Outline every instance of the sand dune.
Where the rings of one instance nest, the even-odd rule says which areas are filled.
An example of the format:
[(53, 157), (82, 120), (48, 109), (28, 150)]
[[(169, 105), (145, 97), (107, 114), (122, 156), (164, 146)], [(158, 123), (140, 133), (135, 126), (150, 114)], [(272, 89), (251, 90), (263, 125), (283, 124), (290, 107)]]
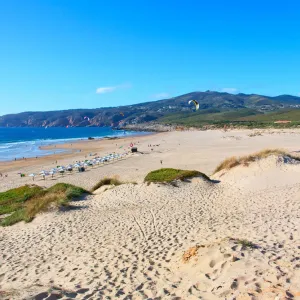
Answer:
[(63, 213), (53, 212), (38, 216), (33, 222), (0, 229), (0, 248), (1, 252), (0, 287), (4, 299), (41, 299), (45, 296), (82, 299), (300, 299), (300, 183), (298, 177), (300, 166), (298, 161), (286, 160), (277, 156), (271, 156), (246, 166), (240, 166), (214, 175), (215, 182), (207, 182), (200, 178), (178, 183), (177, 187), (163, 184), (125, 184), (96, 195), (88, 196), (85, 200), (74, 202), (78, 209)]
[(300, 167), (300, 161), (280, 155), (278, 156), (273, 155), (253, 163), (246, 167), (242, 166), (233, 168), (229, 171), (223, 170), (213, 175), (214, 178), (233, 185), (238, 184), (238, 186), (244, 190), (254, 190), (256, 191), (274, 188), (283, 188), (293, 184), (299, 183)]

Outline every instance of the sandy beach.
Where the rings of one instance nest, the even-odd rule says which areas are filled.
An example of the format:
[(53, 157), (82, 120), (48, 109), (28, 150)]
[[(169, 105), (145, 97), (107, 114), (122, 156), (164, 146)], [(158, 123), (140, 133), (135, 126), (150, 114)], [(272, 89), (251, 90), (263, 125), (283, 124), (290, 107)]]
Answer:
[[(93, 168), (89, 168), (87, 172), (83, 173), (74, 172), (63, 176), (57, 176), (43, 180), (42, 176), (36, 176), (34, 183), (43, 186), (47, 187), (59, 182), (64, 182), (78, 185), (89, 190), (96, 182), (106, 176), (117, 176), (126, 181), (133, 181), (141, 183), (148, 172), (163, 167), (168, 167), (184, 169), (195, 169), (210, 175), (218, 164), (228, 157), (235, 155), (244, 155), (267, 148), (283, 148), (289, 151), (300, 151), (298, 144), (300, 136), (300, 130), (275, 130), (233, 130), (226, 132), (219, 130), (157, 133), (151, 135), (131, 137), (113, 140), (86, 140), (56, 146), (67, 149), (73, 153), (65, 153), (30, 159), (6, 162), (0, 162), (0, 171), (4, 176), (0, 178), (0, 191), (4, 191), (10, 188), (33, 183), (32, 178), (27, 176), (22, 178), (18, 173), (23, 173), (27, 175), (31, 173), (38, 173), (43, 170), (48, 170), (59, 165), (66, 165), (93, 158), (90, 154), (97, 154), (97, 156), (104, 156), (110, 153), (123, 153), (130, 150), (131, 143), (138, 147), (139, 154), (129, 155), (127, 159), (115, 163)], [(250, 136), (259, 132), (263, 135)], [(49, 147), (54, 148), (55, 144)]]
[[(300, 161), (274, 155), (252, 163), (247, 166), (239, 166), (212, 174), (218, 164), (228, 157), (246, 155), (268, 148), (281, 148), (296, 156), (300, 150), (300, 130), (232, 130), (225, 132), (220, 130), (171, 132), (115, 140), (79, 142), (63, 146), (72, 149), (72, 153), (11, 162), (0, 163), (0, 172), (7, 176), (0, 177), (0, 191), (34, 182), (31, 177), (19, 177), (18, 172), (28, 174), (89, 158), (91, 153), (101, 156), (114, 152), (122, 154), (132, 141), (140, 151), (123, 159), (106, 165), (89, 168), (86, 172), (69, 174), (43, 179), (36, 176), (34, 184), (48, 187), (58, 182), (71, 183), (90, 190), (99, 180), (107, 176), (116, 176), (127, 183), (73, 202), (77, 209), (64, 212), (54, 211), (42, 214), (29, 223), (19, 223), (9, 227), (0, 227), (0, 299), (278, 299), (300, 299)], [(211, 177), (212, 183), (198, 177), (175, 185), (143, 183), (147, 172), (163, 167), (201, 171)]]

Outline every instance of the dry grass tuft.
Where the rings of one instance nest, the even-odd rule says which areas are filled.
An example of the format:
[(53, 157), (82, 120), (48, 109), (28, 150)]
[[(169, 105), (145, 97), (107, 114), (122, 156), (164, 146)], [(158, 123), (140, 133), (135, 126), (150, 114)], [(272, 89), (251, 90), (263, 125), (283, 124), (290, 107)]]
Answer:
[(285, 151), (280, 149), (266, 149), (261, 151), (260, 151), (250, 155), (239, 157), (235, 157), (235, 156), (224, 160), (223, 162), (218, 165), (213, 174), (214, 174), (222, 170), (229, 170), (239, 165), (247, 166), (252, 162), (268, 157), (272, 155), (281, 156), (285, 156), (293, 159), (300, 160), (300, 158), (295, 156), (293, 156)]
[(26, 203), (25, 208), (25, 213), (28, 220), (32, 220), (39, 212), (43, 212), (48, 210), (51, 208), (58, 208), (61, 206), (67, 206), (67, 202), (66, 200), (65, 193), (61, 192), (57, 192), (59, 193), (45, 193), (44, 195), (32, 198), (31, 200)]
[(247, 136), (251, 137), (260, 136), (264, 135), (260, 132), (258, 131), (256, 132), (251, 133)]
[(241, 245), (243, 250), (248, 249), (255, 249), (259, 248), (259, 246), (252, 242), (246, 239), (241, 239), (231, 238), (230, 240), (234, 242), (236, 244)]
[(190, 248), (186, 251), (185, 252), (183, 255), (182, 259), (184, 263), (188, 263), (192, 257), (196, 256), (199, 248), (201, 247), (197, 245), (195, 246)]
[(121, 181), (115, 176), (116, 177), (106, 177), (100, 180), (92, 189), (92, 191), (94, 191), (105, 185), (113, 185), (117, 186), (125, 183)]

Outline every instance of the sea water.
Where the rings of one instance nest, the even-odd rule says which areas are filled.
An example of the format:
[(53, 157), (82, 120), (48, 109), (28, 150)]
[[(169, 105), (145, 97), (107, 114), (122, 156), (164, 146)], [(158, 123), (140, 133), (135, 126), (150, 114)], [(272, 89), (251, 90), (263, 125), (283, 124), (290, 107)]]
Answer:
[(87, 140), (89, 136), (94, 138), (113, 137), (121, 137), (140, 134), (147, 134), (144, 132), (139, 132), (115, 130), (109, 127), (75, 127), (63, 128), (59, 127), (37, 128), (0, 128), (0, 161), (19, 159), (47, 155), (69, 151), (63, 149), (59, 149), (59, 146), (53, 150), (41, 150), (39, 147), (54, 144), (61, 144), (83, 139)]

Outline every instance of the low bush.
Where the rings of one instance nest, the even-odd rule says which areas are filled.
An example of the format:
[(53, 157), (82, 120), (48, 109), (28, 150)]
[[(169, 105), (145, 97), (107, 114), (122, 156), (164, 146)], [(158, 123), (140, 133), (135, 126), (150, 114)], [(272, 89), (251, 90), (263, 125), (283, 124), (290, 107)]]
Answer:
[(0, 194), (0, 215), (8, 214), (10, 215), (4, 217), (1, 221), (1, 226), (8, 226), (16, 223), (20, 221), (30, 222), (38, 213), (49, 210), (51, 208), (65, 207), (69, 205), (69, 201), (73, 200), (88, 192), (82, 188), (68, 184), (63, 183), (59, 183), (47, 189), (46, 189), (33, 185), (29, 186), (29, 185), (24, 186), (1, 193)]
[(189, 178), (196, 177), (200, 176), (206, 180), (210, 181), (210, 178), (206, 175), (205, 174), (198, 171), (192, 170), (184, 170), (168, 168), (162, 168), (148, 173), (144, 180), (144, 181), (149, 183), (152, 182), (157, 182), (155, 183), (164, 182), (166, 183), (171, 182), (177, 180), (183, 180)]

